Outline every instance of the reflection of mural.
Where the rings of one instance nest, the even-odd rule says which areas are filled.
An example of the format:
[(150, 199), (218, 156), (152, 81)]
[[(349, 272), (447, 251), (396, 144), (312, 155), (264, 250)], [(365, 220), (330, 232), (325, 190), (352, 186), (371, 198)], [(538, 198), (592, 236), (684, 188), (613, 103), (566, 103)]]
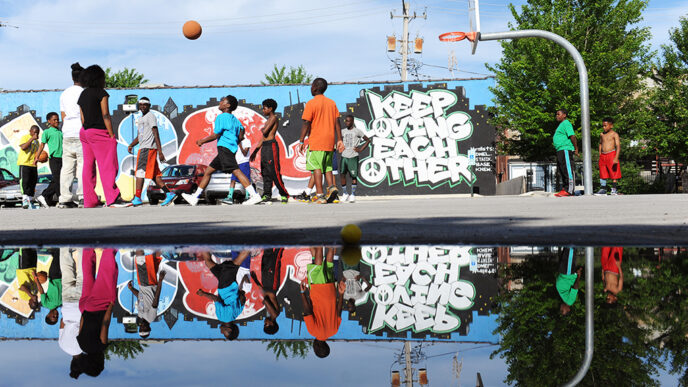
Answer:
[[(469, 247), (443, 246), (369, 246), (362, 249), (364, 259), (360, 262), (360, 273), (368, 279), (373, 286), (367, 294), (356, 301), (356, 312), (343, 321), (340, 331), (334, 338), (363, 339), (367, 338), (404, 337), (455, 339), (468, 335), (468, 325), (479, 315), (487, 315), (491, 307), (490, 300), (496, 291), (496, 275), (471, 272), (469, 265), (475, 257), (476, 249)], [(215, 294), (219, 282), (202, 260), (197, 259), (193, 251), (162, 251), (161, 269), (166, 271), (158, 309), (158, 320), (154, 323), (151, 338), (220, 338), (213, 302), (195, 293), (199, 289)], [(303, 323), (299, 284), (306, 276), (306, 265), (312, 262), (311, 250), (302, 246), (282, 249), (277, 299), (283, 310), (279, 318), (282, 328), (276, 338), (304, 339), (309, 337)], [(15, 319), (18, 324), (32, 326), (31, 331), (22, 334), (32, 337), (52, 337), (53, 330), (43, 322), (45, 310), (34, 314), (27, 302), (18, 297), (18, 286), (15, 274), (18, 263), (18, 253), (12, 250), (0, 250), (4, 252), (0, 260), (0, 311)], [(113, 316), (121, 323), (124, 317), (135, 313), (136, 301), (126, 285), (130, 281), (137, 283), (132, 249), (120, 249), (116, 258), (119, 267), (118, 282), (118, 301)], [(241, 338), (265, 338), (262, 328), (262, 320), (266, 314), (261, 289), (252, 282), (243, 311), (236, 320), (243, 326)], [(250, 249), (250, 260), (245, 267), (261, 279), (263, 249)], [(213, 259), (218, 263), (236, 256), (239, 251), (221, 250), (212, 253)], [(14, 323), (0, 318), (0, 337), (11, 337)], [(47, 270), (52, 256), (39, 252), (38, 270)], [(340, 279), (343, 265), (335, 256), (335, 276)], [(132, 337), (111, 327), (111, 337)], [(482, 248), (482, 255), (488, 255), (487, 248)]]
[[(339, 84), (330, 86), (325, 94), (337, 103), (343, 114), (350, 113), (356, 117), (355, 124), (373, 138), (373, 144), (360, 155), (361, 195), (374, 194), (467, 193), (473, 185), (482, 194), (493, 194), (495, 190), (494, 165), (495, 154), (494, 145), (495, 129), (487, 124), (485, 107), (480, 105), (470, 109), (467, 92), (480, 103), (489, 103), (491, 96), (488, 88), (494, 82), (490, 79), (441, 83), (384, 85), (378, 84)], [(199, 150), (194, 141), (211, 133), (214, 118), (220, 112), (217, 108), (218, 98), (231, 93), (240, 99), (236, 114), (246, 128), (247, 135), (254, 147), (261, 139), (260, 129), (265, 121), (259, 105), (266, 98), (275, 98), (279, 104), (280, 126), (277, 137), (279, 147), (283, 177), (288, 190), (297, 195), (306, 185), (309, 175), (305, 168), (305, 157), (297, 151), (302, 121), (303, 102), (311, 98), (308, 86), (266, 86), (262, 87), (157, 89), (135, 90), (110, 90), (110, 102), (121, 100), (127, 94), (138, 93), (148, 96), (154, 104), (152, 110), (157, 117), (167, 163), (209, 163), (216, 153), (215, 143), (204, 144)], [(9, 165), (11, 171), (17, 172), (16, 157), (10, 149), (16, 149), (16, 130), (25, 130), (51, 110), (58, 111), (59, 92), (38, 92), (34, 93), (0, 93), (0, 111), (16, 111), (0, 119), (0, 166)], [(117, 180), (124, 197), (128, 198), (133, 188), (132, 170), (135, 158), (127, 153), (126, 146), (132, 139), (132, 116), (123, 112), (120, 105), (112, 112), (113, 126), (117, 132), (120, 173)], [(469, 166), (467, 154), (470, 149), (476, 149), (476, 165)], [(259, 170), (260, 153), (251, 166)], [(37, 106), (45, 107), (46, 111), (31, 111)]]

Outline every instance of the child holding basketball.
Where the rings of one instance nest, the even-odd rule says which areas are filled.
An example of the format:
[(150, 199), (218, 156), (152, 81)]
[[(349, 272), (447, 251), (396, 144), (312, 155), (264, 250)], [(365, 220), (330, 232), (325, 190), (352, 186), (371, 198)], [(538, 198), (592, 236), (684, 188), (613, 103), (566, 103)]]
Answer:
[[(338, 191), (335, 184), (332, 169), (333, 155), (335, 147), (339, 151), (343, 151), (342, 134), (339, 119), (340, 114), (334, 101), (324, 96), (327, 86), (327, 81), (322, 78), (317, 78), (312, 82), (311, 91), (314, 98), (306, 103), (302, 117), (304, 121), (300, 138), (300, 151), (303, 152), (307, 149), (304, 143), (306, 136), (309, 140), (306, 167), (309, 171), (312, 171), (318, 198), (315, 203), (324, 204), (332, 201), (337, 197)], [(327, 195), (324, 194), (322, 179), (324, 173), (327, 186)]]
[(36, 124), (30, 127), (29, 133), (20, 138), (19, 145), (19, 152), (17, 158), (17, 163), (19, 167), (20, 178), (20, 182), (22, 190), (22, 207), (25, 209), (34, 208), (33, 202), (35, 193), (35, 189), (38, 177), (36, 162), (36, 156), (39, 146), (39, 139), (40, 129)]
[(265, 99), (262, 104), (262, 110), (264, 115), (269, 118), (261, 130), (263, 136), (262, 141), (254, 151), (251, 157), (252, 161), (257, 153), (258, 149), (261, 149), (261, 173), (263, 180), (263, 201), (268, 203), (271, 199), (273, 182), (274, 182), (280, 194), (282, 203), (287, 203), (289, 198), (289, 194), (283, 182), (281, 175), (279, 145), (275, 139), (279, 121), (275, 113), (277, 106), (277, 102), (272, 99)]
[(38, 158), (42, 153), (46, 144), (48, 145), (49, 155), (49, 165), (51, 173), (51, 180), (48, 186), (36, 199), (42, 206), (47, 208), (49, 205), (53, 205), (56, 200), (54, 197), (60, 195), (60, 179), (62, 164), (62, 153), (63, 133), (58, 129), (59, 123), (59, 115), (55, 112), (49, 112), (46, 117), (48, 124), (48, 128), (42, 133), (40, 146), (36, 154), (35, 164), (39, 161)]
[(620, 150), (620, 139), (618, 133), (613, 130), (614, 120), (609, 117), (603, 118), (603, 133), (600, 134), (599, 153), (599, 168), (601, 189), (595, 195), (607, 195), (606, 187), (607, 179), (612, 179), (611, 195), (617, 195), (617, 185), (618, 181), (621, 177), (621, 172), (619, 160)]
[(196, 141), (197, 146), (201, 146), (206, 143), (217, 140), (217, 155), (206, 169), (202, 180), (195, 193), (191, 194), (182, 193), (182, 197), (193, 206), (197, 205), (199, 198), (209, 183), (212, 174), (217, 170), (232, 174), (237, 177), (240, 182), (249, 194), (250, 198), (242, 204), (249, 205), (257, 204), (261, 200), (257, 193), (237, 164), (235, 154), (238, 149), (238, 145), (243, 139), (244, 128), (242, 124), (232, 113), (238, 106), (238, 101), (234, 96), (229, 95), (221, 99), (218, 107), (222, 113), (215, 118), (213, 134)]
[[(358, 156), (369, 144), (372, 141), (362, 131), (354, 126), (354, 119), (353, 115), (349, 114), (344, 119), (345, 128), (341, 130), (344, 145), (344, 149), (341, 153), (341, 159), (339, 169), (340, 180), (343, 192), (341, 201), (355, 202), (355, 197), (357, 185), (358, 168), (359, 162)], [(351, 178), (351, 195), (347, 195), (347, 184), (346, 177), (347, 173)], [(365, 143), (359, 145), (362, 138)]]

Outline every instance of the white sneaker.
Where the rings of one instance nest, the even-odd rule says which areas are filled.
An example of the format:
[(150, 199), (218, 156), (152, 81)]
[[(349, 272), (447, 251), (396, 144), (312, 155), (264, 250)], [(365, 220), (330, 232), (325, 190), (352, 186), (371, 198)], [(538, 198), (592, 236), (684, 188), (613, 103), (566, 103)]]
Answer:
[(40, 203), (41, 207), (46, 208), (48, 208), (49, 207), (47, 202), (43, 195), (42, 197), (42, 194), (35, 199)]
[(185, 201), (189, 203), (192, 206), (196, 206), (199, 200), (198, 198), (193, 195), (185, 193), (182, 193), (181, 195)]
[(244, 205), (254, 205), (259, 203), (263, 200), (262, 199), (259, 195), (253, 195), (247, 200), (246, 200), (241, 204)]
[(355, 201), (355, 195), (351, 194), (350, 196), (349, 194), (348, 201), (350, 203), (354, 203)]
[(339, 197), (340, 202), (347, 202), (349, 197), (349, 194), (343, 194), (343, 195)]

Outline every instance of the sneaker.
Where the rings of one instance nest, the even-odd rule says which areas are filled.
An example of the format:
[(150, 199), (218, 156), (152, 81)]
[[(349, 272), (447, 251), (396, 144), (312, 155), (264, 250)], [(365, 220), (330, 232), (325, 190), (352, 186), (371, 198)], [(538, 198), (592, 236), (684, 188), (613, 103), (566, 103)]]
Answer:
[(333, 186), (328, 187), (327, 192), (327, 197), (326, 195), (327, 202), (333, 202), (336, 197), (338, 193), (338, 191), (337, 187), (333, 185)]
[(338, 195), (333, 198), (335, 199), (332, 199), (331, 203), (337, 204), (340, 203), (340, 200)]
[(44, 208), (48, 208), (49, 206), (44, 196), (42, 194), (35, 199), (40, 203), (40, 206)]
[(349, 198), (349, 194), (345, 193), (340, 197), (340, 198), (342, 202), (347, 202)]
[(224, 205), (234, 205), (234, 200), (232, 198), (228, 197), (225, 197), (227, 198), (221, 200), (221, 204)]
[(259, 203), (263, 200), (257, 195), (253, 195), (255, 196), (252, 196), (247, 200), (242, 203), (242, 205), (254, 205)]
[(601, 189), (593, 195), (598, 196), (605, 196), (607, 193), (606, 189), (602, 188)]
[(120, 196), (111, 204), (106, 206), (108, 207), (117, 208), (121, 208), (132, 207), (133, 204), (134, 203), (125, 201)]
[(272, 197), (267, 195), (263, 195), (261, 198), (261, 202), (263, 202), (265, 204), (271, 203)]
[(84, 200), (82, 199), (81, 198), (78, 202), (78, 207), (80, 208), (84, 208)]
[(141, 198), (135, 196), (133, 200), (131, 202), (132, 206), (136, 206), (135, 207), (143, 205)]
[(571, 196), (571, 194), (565, 190), (561, 190), (561, 191), (553, 195), (556, 197), (566, 197)]
[(161, 204), (161, 206), (175, 205), (174, 204), (174, 200), (176, 199), (177, 195), (177, 194), (172, 192), (168, 192), (165, 198)]
[(29, 209), (30, 207), (30, 202), (27, 200), (25, 198), (22, 202), (22, 208), (25, 209)]
[(318, 204), (327, 204), (328, 202), (327, 197), (326, 199), (325, 195), (321, 195), (323, 196), (318, 197), (316, 201), (313, 203)]
[(38, 209), (42, 207), (40, 205), (36, 203), (30, 202), (29, 205), (29, 209)]
[(318, 200), (318, 196), (317, 193), (312, 193), (308, 201), (310, 203), (314, 203)]
[(289, 196), (281, 196), (280, 202), (284, 204), (287, 204), (289, 200)]
[(196, 206), (198, 203), (199, 199), (195, 196), (190, 194), (184, 193), (181, 194), (181, 195), (184, 200), (192, 206)]
[(613, 189), (610, 193), (611, 196), (616, 196), (618, 195), (618, 191), (614, 190)]
[(301, 194), (294, 196), (294, 200), (295, 199), (302, 202), (308, 202), (310, 199), (310, 197), (304, 190)]
[(354, 203), (355, 201), (355, 195), (351, 194), (348, 198), (348, 202), (350, 203)]
[(69, 201), (71, 202), (61, 202), (57, 204), (57, 208), (62, 208), (60, 209), (69, 208), (77, 208), (80, 206), (76, 203), (74, 202)]

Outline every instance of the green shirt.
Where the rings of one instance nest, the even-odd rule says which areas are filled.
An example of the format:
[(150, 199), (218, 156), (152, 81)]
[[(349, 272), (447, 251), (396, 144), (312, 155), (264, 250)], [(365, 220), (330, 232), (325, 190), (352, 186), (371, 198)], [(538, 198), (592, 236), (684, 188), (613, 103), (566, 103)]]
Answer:
[(62, 158), (62, 149), (63, 135), (61, 131), (54, 127), (50, 127), (43, 132), (41, 138), (41, 142), (47, 144), (49, 151), (49, 156), (52, 158)]
[(51, 279), (48, 284), (48, 288), (45, 294), (42, 295), (41, 304), (50, 310), (55, 309), (62, 305), (62, 279)]
[(568, 120), (563, 120), (558, 126), (554, 134), (553, 139), (553, 145), (557, 151), (564, 150), (568, 150), (572, 151), (575, 150), (574, 146), (570, 139), (570, 137), (575, 135), (572, 125)]
[(577, 297), (578, 289), (574, 289), (573, 287), (577, 278), (577, 274), (559, 274), (556, 280), (556, 287), (559, 294), (561, 298), (566, 304), (570, 306), (574, 304)]

